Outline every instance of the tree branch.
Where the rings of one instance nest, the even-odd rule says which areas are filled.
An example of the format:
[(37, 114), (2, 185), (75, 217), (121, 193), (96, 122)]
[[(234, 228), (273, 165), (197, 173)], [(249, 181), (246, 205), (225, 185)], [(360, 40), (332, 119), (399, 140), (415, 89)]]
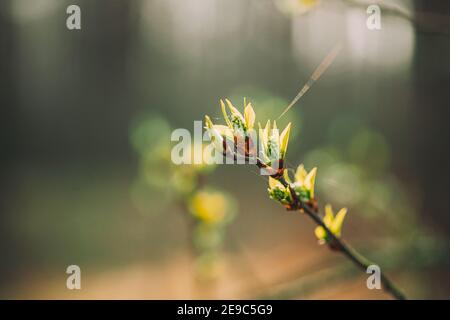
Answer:
[[(306, 214), (319, 226), (323, 228), (331, 239), (330, 246), (343, 254), (359, 268), (365, 273), (369, 266), (375, 264), (360, 254), (348, 244), (334, 234), (326, 225), (313, 208), (302, 202), (300, 200), (291, 186), (283, 177), (277, 179), (286, 187), (290, 190), (294, 203), (293, 210), (299, 210)], [(382, 271), (380, 275), (383, 288), (398, 300), (404, 300), (407, 298), (388, 277)]]

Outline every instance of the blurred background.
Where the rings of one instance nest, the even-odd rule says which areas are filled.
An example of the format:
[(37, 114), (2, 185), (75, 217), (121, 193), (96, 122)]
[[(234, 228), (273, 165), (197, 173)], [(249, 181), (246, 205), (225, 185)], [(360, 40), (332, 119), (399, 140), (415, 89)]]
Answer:
[[(213, 168), (181, 168), (170, 164), (170, 131), (181, 127), (193, 131), (193, 120), (202, 120), (205, 113), (217, 120), (221, 115), (218, 100), (227, 96), (240, 108), (244, 97), (253, 104), (259, 121), (278, 117), (337, 42), (343, 46), (335, 61), (315, 85), (280, 121), (282, 128), (290, 120), (294, 124), (287, 159), (290, 169), (304, 162), (307, 168), (318, 167), (317, 192), (321, 208), (329, 201), (336, 210), (346, 205), (349, 209), (342, 236), (383, 268), (412, 299), (450, 298), (450, 238), (449, 185), (450, 165), (449, 136), (450, 64), (450, 3), (441, 0), (381, 1), (381, 30), (370, 31), (366, 26), (368, 2), (347, 0), (147, 0), (62, 0), (7, 0), (0, 3), (1, 180), (0, 185), (0, 298), (40, 299), (271, 298), (302, 299), (389, 299), (382, 290), (367, 290), (365, 275), (314, 238), (314, 223), (297, 213), (288, 212), (267, 197), (267, 181), (251, 166), (217, 166)], [(82, 30), (66, 29), (66, 7), (71, 4), (80, 5)], [(81, 290), (66, 289), (66, 267), (74, 264), (81, 267)]]

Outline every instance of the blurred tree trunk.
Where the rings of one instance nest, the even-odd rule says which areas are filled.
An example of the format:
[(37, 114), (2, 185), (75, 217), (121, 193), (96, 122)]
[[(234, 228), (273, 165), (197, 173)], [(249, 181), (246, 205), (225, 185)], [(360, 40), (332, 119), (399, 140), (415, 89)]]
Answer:
[[(8, 15), (11, 9), (11, 2), (3, 0), (0, 4), (0, 90), (1, 97), (0, 118), (0, 200), (0, 289), (3, 289), (7, 280), (11, 280), (12, 274), (17, 264), (17, 255), (15, 254), (19, 248), (19, 242), (13, 240), (13, 232), (10, 225), (9, 215), (11, 212), (11, 200), (15, 192), (15, 181), (13, 173), (10, 169), (15, 160), (14, 155), (21, 144), (20, 123), (19, 117), (20, 113), (17, 107), (17, 90), (15, 78), (15, 57), (14, 53), (16, 48), (15, 27)], [(5, 295), (0, 290), (0, 298)]]
[[(443, 230), (447, 230), (450, 226), (450, 199), (449, 195), (450, 185), (449, 177), (445, 173), (450, 172), (450, 152), (448, 139), (450, 135), (449, 121), (450, 117), (450, 92), (449, 88), (450, 80), (450, 36), (437, 33), (424, 33), (420, 32), (416, 34), (415, 53), (415, 64), (413, 69), (414, 81), (414, 102), (413, 107), (415, 115), (415, 121), (411, 135), (411, 141), (410, 158), (413, 164), (412, 168), (419, 168), (421, 186), (425, 193), (425, 204), (423, 214), (432, 216)], [(415, 0), (415, 12), (431, 12), (450, 16), (450, 2), (440, 1)]]
[[(450, 35), (439, 33), (450, 31), (450, 1), (415, 0), (415, 12), (427, 13), (423, 16), (427, 23), (422, 20), (419, 26), (423, 32), (416, 33), (415, 56), (413, 71), (414, 95), (412, 108), (415, 115), (412, 127), (409, 155), (411, 160), (410, 167), (414, 175), (418, 175), (420, 186), (424, 193), (424, 199), (422, 213), (424, 219), (433, 223), (432, 228), (440, 229), (442, 234), (450, 239), (448, 231), (450, 227), (450, 179), (448, 175), (450, 171), (450, 150), (449, 146), (450, 130), (449, 120), (450, 116)], [(449, 288), (450, 280), (448, 276), (438, 279), (440, 288)], [(440, 292), (441, 295), (448, 297), (449, 292)], [(436, 15), (437, 19), (432, 19), (432, 15)]]

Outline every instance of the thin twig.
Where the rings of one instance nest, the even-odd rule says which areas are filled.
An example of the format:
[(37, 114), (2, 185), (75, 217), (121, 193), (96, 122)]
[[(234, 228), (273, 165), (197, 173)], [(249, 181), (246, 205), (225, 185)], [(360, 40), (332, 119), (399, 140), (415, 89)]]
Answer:
[[(342, 240), (335, 236), (324, 223), (320, 217), (306, 205), (302, 204), (302, 208), (315, 222), (326, 230), (327, 234), (329, 234), (335, 244), (337, 244), (339, 250), (353, 262), (357, 266), (363, 271), (365, 272), (369, 266), (375, 264), (360, 254), (354, 249), (349, 245)], [(381, 281), (385, 290), (393, 295), (396, 299), (401, 300), (405, 300), (406, 296), (396, 286), (383, 272), (380, 272)]]
[[(265, 164), (258, 158), (256, 165), (261, 169), (263, 169), (270, 174), (272, 178), (277, 179), (284, 187), (288, 188), (292, 197), (293, 201), (289, 209), (306, 213), (315, 223), (324, 229), (331, 239), (330, 246), (334, 249), (341, 252), (351, 261), (364, 272), (366, 272), (368, 267), (374, 264), (355, 250), (349, 245), (335, 235), (325, 224), (316, 212), (317, 207), (311, 207), (300, 200), (290, 183), (287, 182), (283, 175), (285, 169), (283, 165), (283, 160), (279, 160), (278, 166), (274, 168)], [(406, 300), (406, 297), (386, 275), (382, 271), (380, 274), (380, 279), (384, 289), (397, 299), (400, 300)], [(225, 157), (229, 156), (226, 151), (227, 144), (224, 144), (224, 151), (223, 156)], [(245, 160), (250, 156), (245, 153)]]
[[(306, 204), (300, 201), (290, 184), (282, 177), (277, 179), (286, 187), (290, 190), (294, 203), (294, 209), (306, 213), (315, 223), (323, 228), (331, 239), (331, 243), (335, 249), (341, 252), (358, 267), (365, 272), (369, 266), (375, 264), (360, 254), (348, 244), (334, 234), (312, 208)], [(404, 300), (407, 298), (386, 275), (382, 271), (380, 274), (381, 279), (380, 279), (384, 289), (391, 294), (398, 300)]]

